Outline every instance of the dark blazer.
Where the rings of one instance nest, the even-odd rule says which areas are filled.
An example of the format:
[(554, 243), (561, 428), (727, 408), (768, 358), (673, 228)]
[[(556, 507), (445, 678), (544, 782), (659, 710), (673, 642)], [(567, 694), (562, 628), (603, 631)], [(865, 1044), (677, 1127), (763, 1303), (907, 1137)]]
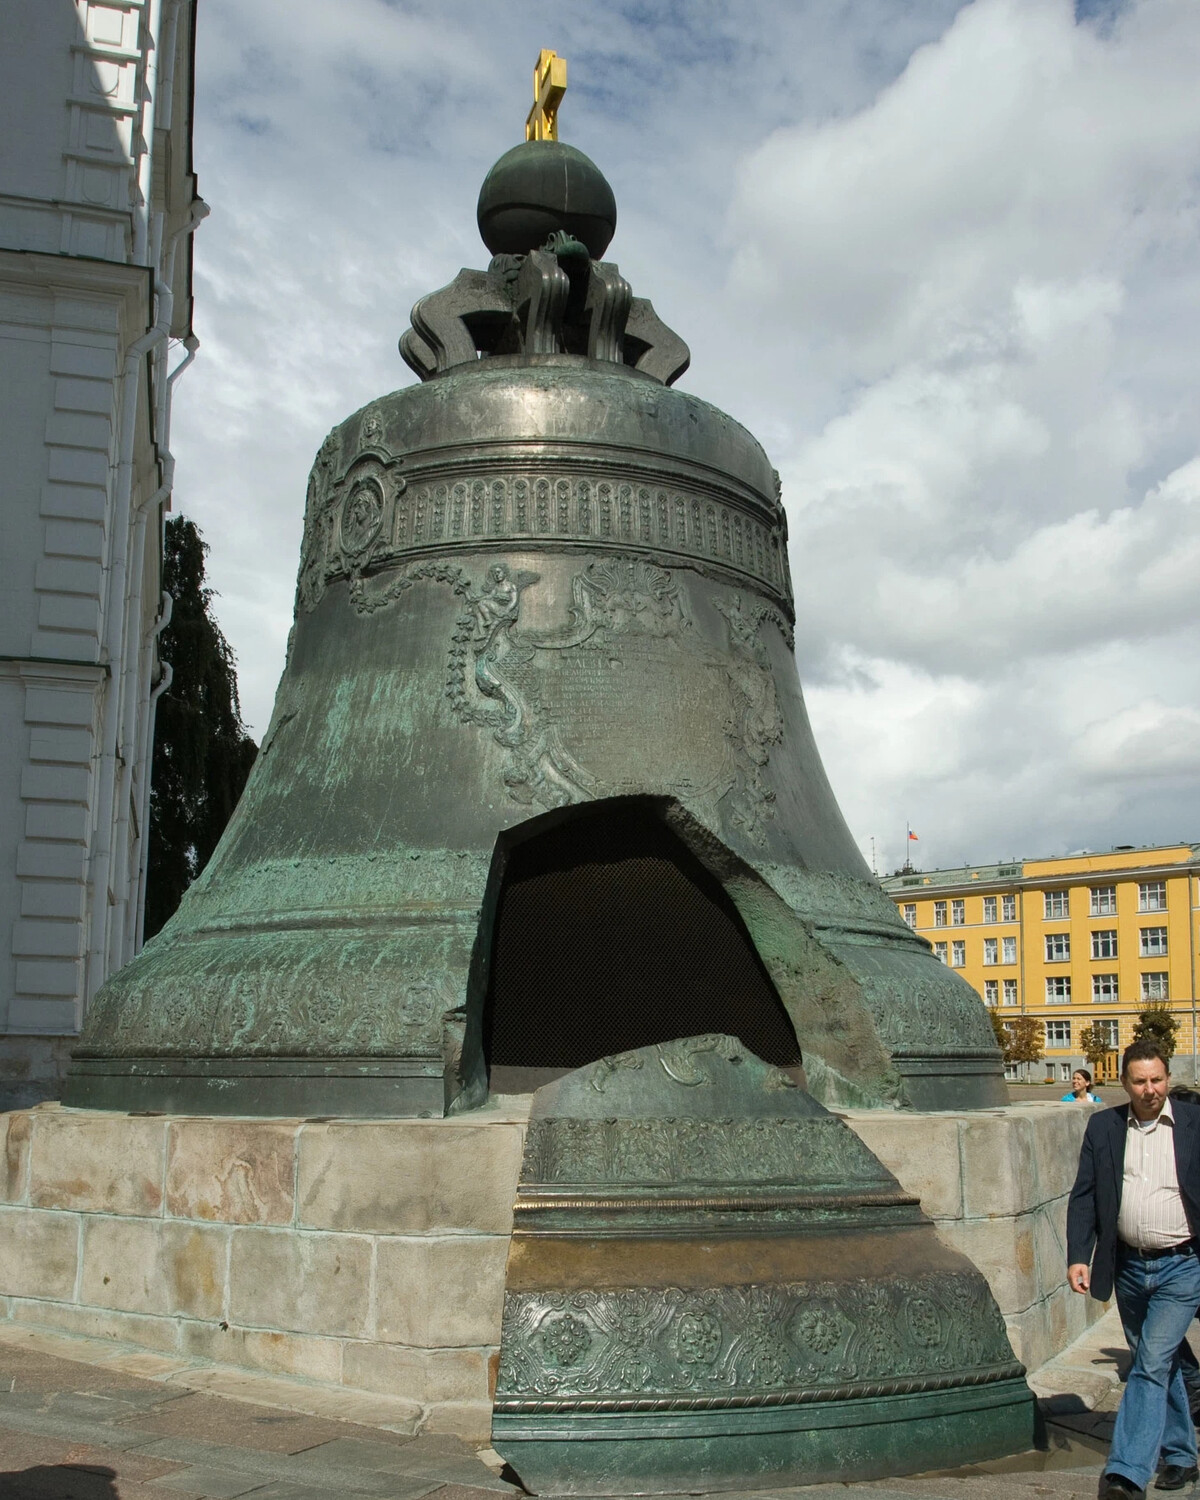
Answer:
[[(1117, 1224), (1121, 1197), (1129, 1105), (1093, 1113), (1086, 1127), (1076, 1180), (1070, 1196), (1067, 1214), (1067, 1263), (1091, 1264), (1090, 1295), (1101, 1301), (1112, 1296), (1117, 1256)], [(1200, 1108), (1172, 1099), (1175, 1159), (1182, 1200), (1193, 1238), (1200, 1239)]]

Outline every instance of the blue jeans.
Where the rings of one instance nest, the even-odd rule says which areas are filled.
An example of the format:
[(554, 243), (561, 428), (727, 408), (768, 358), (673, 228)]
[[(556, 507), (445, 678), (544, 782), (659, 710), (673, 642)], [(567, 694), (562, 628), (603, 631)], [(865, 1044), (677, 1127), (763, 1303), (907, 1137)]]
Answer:
[(1120, 1474), (1143, 1489), (1161, 1463), (1189, 1467), (1197, 1463), (1196, 1441), (1178, 1355), (1179, 1347), (1200, 1304), (1200, 1260), (1194, 1252), (1171, 1254), (1148, 1260), (1123, 1252), (1119, 1254), (1115, 1289), (1118, 1308), (1133, 1361), (1117, 1415), (1106, 1472)]

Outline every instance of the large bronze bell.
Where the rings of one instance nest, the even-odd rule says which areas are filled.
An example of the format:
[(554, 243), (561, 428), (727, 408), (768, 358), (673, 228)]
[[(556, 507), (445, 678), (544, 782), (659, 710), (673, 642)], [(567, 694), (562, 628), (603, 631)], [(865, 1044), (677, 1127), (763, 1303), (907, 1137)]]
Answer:
[(904, 924), (867, 869), (841, 817), (813, 743), (793, 656), (793, 609), (779, 481), (756, 439), (722, 412), (671, 386), (688, 364), (687, 348), (602, 256), (616, 219), (610, 188), (586, 156), (552, 140), (528, 142), (500, 160), (483, 186), (479, 216), (494, 259), (417, 304), (401, 350), (422, 379), (349, 416), (322, 444), (309, 480), (294, 629), (271, 723), (245, 794), (212, 860), (168, 926), (98, 994), (73, 1062), (66, 1102), (108, 1108), (288, 1115), (435, 1115), (481, 1103), (491, 1086), (527, 1088), (606, 1055), (702, 1033), (734, 1035), (773, 1066), (802, 1068), (809, 1090), (825, 1104), (964, 1108), (1004, 1103), (1001, 1063), (982, 1003)]

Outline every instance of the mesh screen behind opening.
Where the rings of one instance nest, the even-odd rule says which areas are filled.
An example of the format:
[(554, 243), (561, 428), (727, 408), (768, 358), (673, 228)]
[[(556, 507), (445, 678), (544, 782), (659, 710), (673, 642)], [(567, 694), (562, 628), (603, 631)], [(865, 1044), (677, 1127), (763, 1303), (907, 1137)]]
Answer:
[(800, 1052), (792, 1025), (730, 900), (718, 884), (658, 819), (635, 810), (609, 808), (584, 812), (512, 850), (499, 902), (489, 988), (484, 1011), (484, 1044), (489, 1067), (573, 1069), (607, 1055), (683, 1036), (719, 1032), (737, 1036), (755, 1054), (779, 1067), (799, 1064)]

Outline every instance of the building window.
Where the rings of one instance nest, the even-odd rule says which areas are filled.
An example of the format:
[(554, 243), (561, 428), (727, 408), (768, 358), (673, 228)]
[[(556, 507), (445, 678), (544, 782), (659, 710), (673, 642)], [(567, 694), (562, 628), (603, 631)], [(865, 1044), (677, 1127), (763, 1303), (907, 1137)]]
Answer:
[(1002, 942), (1002, 964), (1015, 964), (1017, 960), (1017, 941), (1015, 937), (1003, 937)]
[(1045, 935), (1045, 958), (1047, 962), (1055, 962), (1070, 961), (1070, 943), (1069, 934), (1064, 932)]
[(1092, 976), (1092, 1001), (1099, 1003), (1114, 1003), (1118, 1001), (1118, 975), (1114, 973), (1099, 973)]
[(1001, 896), (1001, 920), (1006, 921), (1016, 921), (1016, 899), (1015, 894), (1010, 894)]
[(933, 946), (935, 957), (943, 964), (947, 964), (947, 944), (944, 942), (935, 942)]
[(982, 907), (983, 911), (982, 919), (984, 923), (995, 923), (997, 920), (997, 898), (993, 896), (983, 897)]
[(985, 1004), (990, 1007), (996, 1007), (999, 1002), (999, 982), (995, 980), (986, 980), (984, 983), (984, 994)]
[(1066, 1004), (1071, 1002), (1071, 977), (1066, 975), (1049, 977), (1045, 980), (1045, 1003), (1050, 1004)]
[(1119, 1021), (1115, 1019), (1096, 1020), (1092, 1024), (1110, 1050), (1119, 1050)]
[(1046, 1039), (1046, 1045), (1052, 1047), (1069, 1047), (1071, 1043), (1071, 1020), (1050, 1020), (1045, 1023)]
[(1166, 886), (1165, 881), (1139, 882), (1139, 912), (1161, 912), (1167, 910)]
[(1167, 927), (1145, 927), (1140, 929), (1140, 956), (1166, 956), (1168, 951), (1167, 942)]
[(1044, 892), (1044, 919), (1057, 919), (1069, 917), (1069, 890), (1064, 890)]
[(1110, 886), (1091, 887), (1090, 892), (1090, 916), (1116, 915), (1116, 886)]
[(965, 941), (954, 941), (951, 946), (951, 956), (950, 963), (952, 967), (964, 967), (966, 962), (965, 951)]
[(911, 929), (915, 929), (917, 924), (916, 919), (916, 904), (909, 903), (904, 905), (902, 909), (903, 917), (904, 921)]
[(1142, 973), (1141, 978), (1141, 999), (1149, 1001), (1164, 1001), (1169, 998), (1168, 973), (1162, 971)]
[(965, 901), (960, 899), (951, 901), (951, 925), (965, 925)]
[(1003, 1004), (1006, 1006), (1016, 1006), (1018, 1003), (1018, 987), (1016, 979), (1005, 979), (1003, 982)]
[(986, 967), (998, 964), (999, 943), (996, 938), (985, 938), (983, 942), (983, 962)]
[(934, 925), (938, 927), (943, 927), (947, 925), (947, 905), (946, 901), (934, 901)]
[(1118, 955), (1117, 931), (1109, 929), (1093, 931), (1091, 935), (1091, 955), (1093, 959), (1115, 959)]

